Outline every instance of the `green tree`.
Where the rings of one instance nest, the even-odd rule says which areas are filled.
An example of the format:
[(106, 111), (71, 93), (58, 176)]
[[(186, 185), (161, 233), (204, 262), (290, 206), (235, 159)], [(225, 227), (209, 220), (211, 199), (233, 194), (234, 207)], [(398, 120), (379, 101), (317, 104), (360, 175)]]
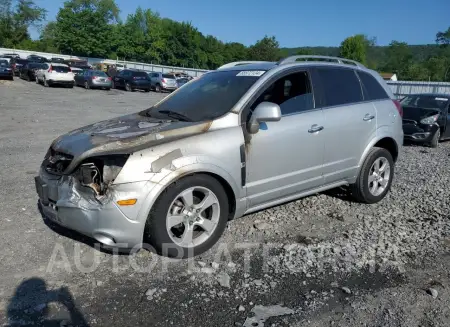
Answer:
[(357, 61), (365, 64), (367, 60), (366, 55), (367, 57), (368, 48), (374, 44), (375, 40), (369, 40), (365, 35), (359, 34), (347, 38), (342, 42), (340, 46), (339, 53), (340, 57), (341, 57)]
[(436, 43), (440, 45), (448, 46), (450, 43), (450, 26), (446, 31), (442, 32), (438, 32), (436, 35)]
[(38, 27), (41, 22), (45, 19), (46, 11), (42, 8), (36, 6), (34, 2), (30, 0), (18, 0), (15, 7), (13, 9), (11, 0), (2, 0), (0, 3), (0, 45), (7, 47), (11, 47), (16, 46), (26, 41), (30, 41), (30, 37), (28, 30), (30, 26)]
[(248, 55), (250, 60), (261, 61), (276, 61), (280, 59), (280, 55), (279, 44), (274, 36), (270, 37), (266, 36), (262, 39), (257, 41), (254, 45), (250, 46), (248, 51)]
[(64, 3), (64, 7), (58, 11), (55, 29), (56, 43), (57, 47), (64, 53), (83, 56), (100, 57), (105, 57), (111, 52), (112, 34), (113, 28), (112, 23), (117, 20), (118, 8), (113, 0), (72, 0)]
[(393, 72), (397, 74), (399, 79), (405, 80), (409, 79), (409, 67), (411, 66), (413, 57), (411, 51), (411, 50), (405, 42), (392, 41), (386, 51), (387, 61), (382, 69), (387, 72)]

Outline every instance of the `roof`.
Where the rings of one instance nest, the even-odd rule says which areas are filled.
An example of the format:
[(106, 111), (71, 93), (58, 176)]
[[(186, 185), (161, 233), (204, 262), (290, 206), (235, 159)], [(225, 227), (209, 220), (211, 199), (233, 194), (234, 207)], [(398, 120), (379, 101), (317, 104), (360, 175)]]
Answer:
[(229, 67), (221, 69), (221, 71), (233, 71), (252, 70), (262, 70), (266, 71), (271, 69), (277, 66), (278, 65), (274, 62), (263, 62), (265, 63), (250, 64), (236, 65), (238, 66)]
[(406, 96), (424, 96), (441, 97), (450, 99), (450, 94), (436, 93), (418, 93), (416, 94), (409, 94)]

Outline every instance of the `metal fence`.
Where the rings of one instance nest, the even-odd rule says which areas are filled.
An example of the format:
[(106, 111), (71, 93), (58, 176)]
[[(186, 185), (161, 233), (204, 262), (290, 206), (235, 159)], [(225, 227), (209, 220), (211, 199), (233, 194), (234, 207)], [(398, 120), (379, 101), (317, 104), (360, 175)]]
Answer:
[(446, 82), (431, 82), (409, 81), (387, 81), (387, 83), (391, 88), (393, 93), (398, 97), (402, 97), (406, 95), (412, 94), (423, 93), (431, 93), (450, 94), (450, 83)]
[(131, 68), (140, 69), (147, 71), (161, 72), (166, 73), (175, 71), (178, 72), (183, 72), (194, 77), (204, 74), (208, 70), (181, 67), (152, 64), (129, 61), (116, 60), (97, 58), (81, 57), (77, 56), (65, 55), (54, 53), (48, 53), (24, 50), (5, 48), (0, 48), (0, 54), (11, 53), (19, 54), (21, 58), (25, 58), (32, 54), (44, 57), (49, 59), (53, 58), (74, 59), (80, 59), (88, 61), (88, 63), (92, 65), (97, 63), (118, 64), (126, 65), (127, 68)]

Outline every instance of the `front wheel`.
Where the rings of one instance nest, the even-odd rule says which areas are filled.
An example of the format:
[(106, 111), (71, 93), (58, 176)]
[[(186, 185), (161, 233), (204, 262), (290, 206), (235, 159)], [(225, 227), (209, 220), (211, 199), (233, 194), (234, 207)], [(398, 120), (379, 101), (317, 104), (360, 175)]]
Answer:
[(39, 80), (37, 76), (36, 75), (35, 80), (36, 84), (39, 84)]
[(125, 86), (125, 90), (128, 92), (132, 91), (131, 85), (128, 83), (126, 83)]
[(391, 153), (383, 148), (374, 147), (367, 156), (362, 166), (358, 177), (356, 183), (352, 185), (352, 195), (357, 201), (370, 204), (381, 201), (385, 197), (391, 186), (394, 173), (394, 162)]
[(146, 224), (145, 235), (152, 246), (162, 255), (179, 258), (185, 258), (201, 254), (211, 248), (220, 238), (226, 226), (229, 212), (229, 207), (227, 195), (222, 185), (215, 179), (206, 175), (199, 174), (186, 177), (170, 185), (160, 196), (155, 203), (150, 213)]
[(432, 148), (436, 148), (438, 147), (439, 139), (440, 141), (441, 132), (440, 134), (440, 129), (438, 129), (433, 136), (433, 137), (430, 143), (430, 147)]

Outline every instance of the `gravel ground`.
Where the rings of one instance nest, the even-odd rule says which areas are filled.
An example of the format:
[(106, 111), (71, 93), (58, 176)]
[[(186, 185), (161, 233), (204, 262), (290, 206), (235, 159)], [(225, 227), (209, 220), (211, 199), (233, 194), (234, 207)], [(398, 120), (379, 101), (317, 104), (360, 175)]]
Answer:
[(17, 79), (13, 82), (0, 81), (0, 107), (1, 189), (2, 209), (0, 213), (1, 246), (0, 262), (0, 325), (10, 326), (39, 325), (44, 326), (83, 325), (96, 326), (236, 326), (450, 326), (450, 276), (449, 272), (450, 224), (450, 172), (446, 165), (450, 151), (450, 142), (440, 144), (438, 149), (406, 145), (398, 163), (392, 191), (380, 204), (366, 205), (351, 202), (345, 189), (334, 190), (259, 212), (231, 222), (219, 244), (202, 256), (186, 261), (165, 259), (145, 250), (129, 255), (117, 255), (97, 250), (91, 240), (46, 222), (37, 209), (33, 178), (51, 141), (61, 134), (83, 125), (146, 108), (165, 95), (153, 93), (47, 88)]

